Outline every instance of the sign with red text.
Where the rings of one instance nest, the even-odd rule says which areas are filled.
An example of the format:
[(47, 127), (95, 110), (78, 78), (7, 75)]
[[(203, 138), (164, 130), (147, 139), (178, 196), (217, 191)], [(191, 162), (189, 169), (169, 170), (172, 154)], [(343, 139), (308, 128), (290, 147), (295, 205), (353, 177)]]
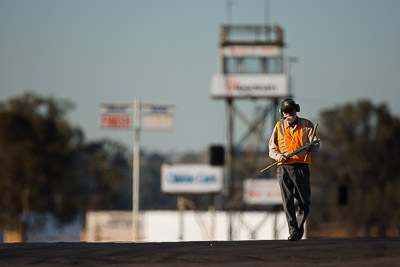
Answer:
[(101, 108), (100, 125), (101, 128), (107, 128), (128, 129), (132, 128), (132, 127), (131, 104), (101, 104)]
[(228, 57), (235, 57), (254, 56), (263, 56), (278, 57), (282, 55), (282, 48), (275, 46), (227, 46), (222, 48), (222, 55)]
[(231, 75), (217, 74), (213, 75), (211, 82), (211, 96), (214, 98), (282, 98), (290, 96), (289, 89), (288, 78), (286, 74), (282, 73), (283, 74), (229, 74)]
[(255, 205), (275, 205), (282, 204), (282, 198), (279, 184), (277, 179), (249, 179), (244, 179), (244, 189), (243, 200), (246, 204)]

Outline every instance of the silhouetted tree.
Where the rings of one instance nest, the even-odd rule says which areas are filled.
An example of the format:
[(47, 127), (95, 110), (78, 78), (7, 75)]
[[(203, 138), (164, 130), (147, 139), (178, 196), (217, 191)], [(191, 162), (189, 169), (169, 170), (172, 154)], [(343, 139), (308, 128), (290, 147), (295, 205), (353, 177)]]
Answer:
[(322, 192), (325, 198), (332, 198), (326, 202), (331, 205), (319, 205), (319, 210), (327, 218), (333, 220), (337, 219), (346, 226), (351, 236), (386, 236), (395, 233), (399, 234), (400, 216), (400, 175), (398, 171), (400, 164), (400, 121), (398, 117), (392, 116), (384, 104), (375, 106), (368, 99), (352, 104), (348, 104), (322, 112), (320, 126), (318, 130), (322, 143), (321, 150), (313, 165), (313, 183), (328, 184)]
[(142, 153), (140, 183), (140, 208), (144, 210), (155, 210), (176, 209), (177, 203), (176, 197), (172, 195), (167, 195), (161, 192), (161, 167), (163, 163), (167, 158), (161, 154), (157, 153), (147, 155), (146, 153)]
[(132, 172), (128, 162), (129, 156), (125, 147), (117, 142), (109, 140), (102, 140), (86, 144), (82, 150), (81, 156), (82, 172), (81, 174), (86, 183), (86, 201), (85, 210), (113, 210), (130, 209), (132, 205)]
[(27, 93), (20, 97), (14, 98), (4, 103), (0, 103), (0, 224), (6, 227), (19, 226), (24, 240), (25, 219), (30, 211), (51, 211), (63, 220), (71, 219), (79, 210), (82, 199), (80, 194), (82, 187), (81, 180), (76, 172), (76, 157), (79, 153), (83, 138), (81, 131), (77, 128), (72, 127), (65, 118), (65, 113), (72, 108), (72, 104), (67, 101), (40, 97), (32, 93)]

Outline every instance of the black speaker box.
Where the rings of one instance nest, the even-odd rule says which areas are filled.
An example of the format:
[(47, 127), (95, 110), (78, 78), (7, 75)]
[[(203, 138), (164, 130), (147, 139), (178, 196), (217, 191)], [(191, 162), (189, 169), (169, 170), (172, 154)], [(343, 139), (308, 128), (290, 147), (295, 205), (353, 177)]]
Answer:
[(224, 147), (220, 145), (212, 145), (210, 148), (210, 165), (215, 166), (219, 166), (224, 165), (225, 161), (225, 156)]

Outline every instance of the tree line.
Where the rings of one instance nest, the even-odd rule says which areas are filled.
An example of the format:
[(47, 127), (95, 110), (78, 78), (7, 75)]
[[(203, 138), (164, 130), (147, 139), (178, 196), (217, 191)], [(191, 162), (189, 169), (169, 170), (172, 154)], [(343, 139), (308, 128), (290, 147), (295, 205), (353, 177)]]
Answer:
[[(0, 229), (20, 229), (22, 234), (26, 225), (26, 216), (32, 211), (53, 213), (62, 221), (68, 221), (78, 214), (91, 210), (128, 210), (132, 208), (132, 156), (125, 146), (113, 140), (86, 141), (82, 130), (68, 122), (66, 116), (74, 107), (70, 101), (40, 96), (33, 93), (27, 93), (0, 103)], [(313, 157), (312, 174), (312, 215), (310, 219), (318, 222), (327, 221), (334, 221), (348, 232), (348, 236), (391, 236), (400, 234), (400, 176), (396, 170), (400, 164), (400, 119), (392, 115), (385, 104), (375, 105), (366, 99), (355, 103), (351, 103), (325, 110), (320, 113), (318, 134), (322, 141), (320, 152)], [(152, 154), (141, 151), (140, 209), (177, 209), (177, 200), (175, 196), (164, 195), (160, 190), (161, 165), (169, 160), (168, 155)], [(198, 163), (204, 161), (204, 153), (192, 153), (180, 156), (179, 163)], [(209, 202), (208, 196), (194, 197), (200, 205), (205, 208)]]
[(334, 108), (323, 111), (320, 115), (320, 126), (318, 130), (321, 140), (321, 150), (315, 158), (315, 162), (312, 166), (312, 180), (317, 191), (313, 203), (317, 211), (316, 216), (318, 220), (333, 221), (345, 228), (349, 236), (359, 236), (363, 237), (370, 236), (400, 236), (400, 175), (397, 169), (400, 165), (400, 118), (392, 115), (385, 104), (374, 105), (368, 100), (361, 100), (355, 103), (350, 103)]
[[(37, 212), (51, 212), (61, 221), (68, 221), (72, 219), (78, 214), (91, 210), (124, 210), (132, 208), (132, 176), (131, 155), (122, 144), (112, 140), (100, 140), (87, 142), (81, 129), (72, 125), (67, 121), (66, 114), (73, 109), (73, 104), (69, 101), (39, 96), (30, 92), (0, 103), (0, 229), (16, 229), (21, 231), (22, 236), (25, 232), (27, 215), (32, 211)], [(141, 209), (155, 208), (162, 209), (170, 209), (176, 207), (176, 198), (163, 195), (160, 190), (160, 166), (165, 159), (163, 155), (147, 155), (143, 152), (143, 160), (145, 167), (141, 166), (144, 171), (142, 175)]]

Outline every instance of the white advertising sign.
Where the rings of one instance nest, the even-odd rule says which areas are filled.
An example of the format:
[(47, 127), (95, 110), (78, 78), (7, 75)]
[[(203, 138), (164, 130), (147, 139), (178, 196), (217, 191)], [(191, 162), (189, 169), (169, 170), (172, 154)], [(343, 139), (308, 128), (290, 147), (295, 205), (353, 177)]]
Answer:
[(132, 122), (130, 110), (132, 106), (129, 104), (101, 104), (101, 108), (100, 127), (103, 128), (113, 128), (128, 129), (132, 127)]
[(163, 164), (161, 170), (162, 173), (161, 178), (161, 190), (165, 193), (176, 193), (174, 194), (185, 193), (197, 194), (206, 193), (217, 193), (222, 191), (223, 187), (223, 168), (214, 166), (198, 164), (189, 164), (169, 165)]
[(142, 128), (145, 130), (172, 130), (174, 123), (174, 113), (175, 107), (171, 105), (165, 105), (143, 104), (142, 107)]
[(259, 74), (255, 75), (247, 74), (227, 75), (217, 74), (212, 77), (211, 86), (211, 95), (215, 98), (226, 98), (230, 97), (235, 98), (272, 98), (270, 97), (279, 98), (283, 98), (289, 96), (288, 79), (287, 74), (275, 74), (261, 75)]
[(281, 55), (282, 53), (282, 49), (276, 46), (227, 46), (222, 49), (222, 54), (223, 56), (232, 57), (255, 56), (262, 56), (277, 57)]
[(244, 179), (244, 189), (243, 200), (246, 204), (255, 205), (275, 205), (282, 204), (282, 198), (279, 184), (277, 179)]

